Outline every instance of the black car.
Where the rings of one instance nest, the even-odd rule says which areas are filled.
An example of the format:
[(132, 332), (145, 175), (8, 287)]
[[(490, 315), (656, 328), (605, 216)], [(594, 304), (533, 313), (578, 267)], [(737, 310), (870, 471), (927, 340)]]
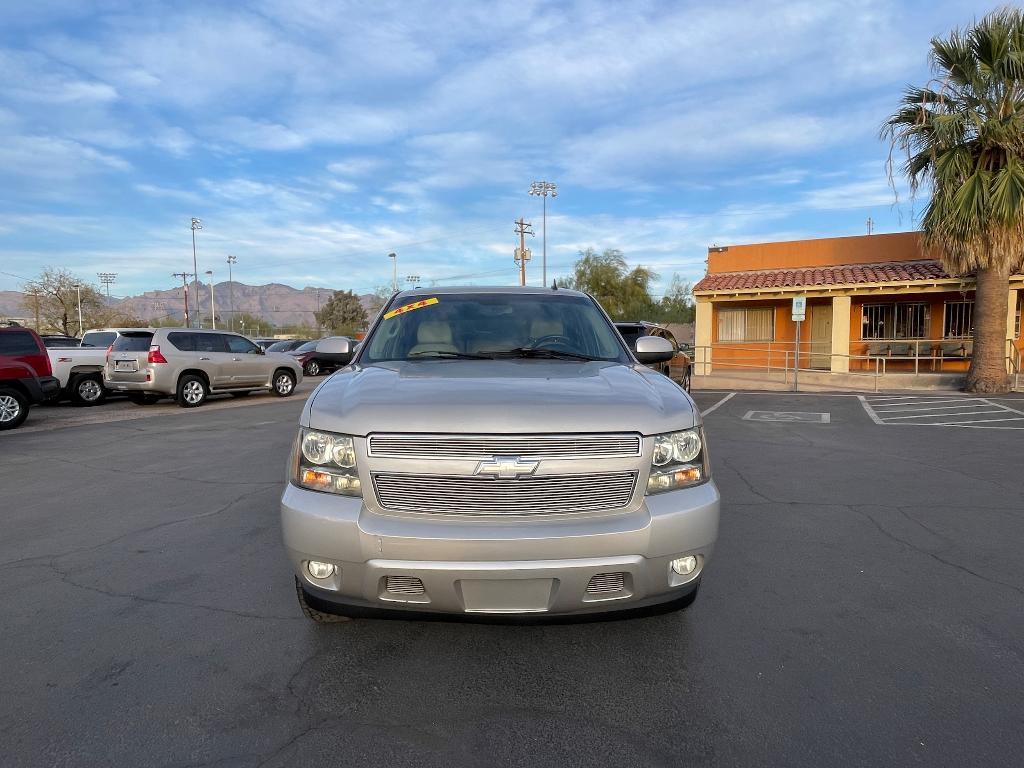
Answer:
[(265, 351), (272, 352), (286, 353), (294, 350), (300, 346), (310, 341), (309, 339), (287, 339), (278, 341), (267, 347)]
[(663, 326), (647, 321), (637, 321), (635, 322), (616, 322), (615, 326), (631, 350), (635, 350), (637, 339), (642, 336), (655, 336), (667, 339), (673, 346), (676, 352), (672, 359), (668, 362), (652, 364), (649, 367), (662, 373), (680, 385), (685, 391), (690, 391), (692, 367), (692, 359), (680, 346), (671, 332)]
[[(319, 339), (304, 343), (289, 353), (295, 356), (303, 367), (304, 376), (317, 376), (342, 367), (348, 364), (354, 355), (354, 350), (358, 343), (354, 340), (350, 339), (353, 351), (345, 355), (316, 352), (316, 348), (319, 342), (325, 339)], [(349, 338), (347, 337), (324, 337), (328, 338)]]

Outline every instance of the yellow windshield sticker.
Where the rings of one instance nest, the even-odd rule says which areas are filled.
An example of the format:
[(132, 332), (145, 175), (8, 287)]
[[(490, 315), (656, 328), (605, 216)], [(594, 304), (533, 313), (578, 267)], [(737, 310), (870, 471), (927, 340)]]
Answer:
[(408, 304), (390, 311), (384, 314), (384, 319), (390, 319), (400, 314), (437, 304), (439, 300), (435, 297), (431, 297), (420, 301)]

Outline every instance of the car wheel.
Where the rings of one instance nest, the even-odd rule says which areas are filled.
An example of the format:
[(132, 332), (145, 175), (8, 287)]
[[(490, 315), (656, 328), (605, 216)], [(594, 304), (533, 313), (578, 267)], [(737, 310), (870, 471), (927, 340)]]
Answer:
[(27, 417), (29, 410), (29, 403), (23, 394), (17, 390), (5, 388), (0, 388), (0, 430), (13, 429), (21, 425)]
[(304, 374), (307, 376), (318, 376), (321, 372), (321, 365), (315, 360), (311, 360), (304, 365)]
[(295, 584), (298, 601), (303, 614), (317, 624), (332, 624), (346, 622), (352, 620), (348, 617), (331, 613), (321, 612), (311, 607), (306, 600), (306, 594), (302, 587), (300, 580), (295, 576)]
[(91, 406), (101, 404), (106, 398), (106, 391), (98, 374), (84, 374), (77, 377), (73, 382), (70, 393), (70, 398), (73, 404), (81, 406)]
[(193, 374), (185, 374), (179, 381), (177, 392), (177, 401), (180, 407), (188, 408), (201, 406), (206, 400), (208, 395), (208, 389), (206, 383), (200, 376)]
[(284, 370), (279, 370), (274, 373), (272, 389), (275, 395), (282, 397), (290, 396), (294, 391), (296, 384), (296, 377), (292, 372)]
[(159, 395), (147, 393), (133, 393), (128, 395), (128, 399), (134, 404), (139, 405), (151, 405), (157, 403), (160, 399)]

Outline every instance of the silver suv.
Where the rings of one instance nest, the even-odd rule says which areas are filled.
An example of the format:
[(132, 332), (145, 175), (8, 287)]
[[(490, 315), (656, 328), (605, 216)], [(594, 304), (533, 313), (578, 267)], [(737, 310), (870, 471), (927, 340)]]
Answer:
[[(533, 288), (436, 288), (397, 293), (381, 313), (349, 365), (318, 385), (303, 409), (281, 505), (283, 535), (303, 613), (319, 623), (388, 609), (412, 613), (576, 615), (663, 604), (682, 608), (693, 601), (717, 539), (720, 494), (712, 480), (700, 414), (685, 390), (645, 365), (671, 359), (674, 350), (665, 338), (642, 336), (631, 351), (594, 298), (574, 291)], [(344, 354), (351, 342), (339, 339), (320, 341), (321, 353)]]
[(301, 366), (289, 355), (266, 352), (248, 338), (231, 332), (174, 328), (168, 329), (122, 331), (112, 344), (103, 371), (104, 384), (109, 390), (126, 393), (138, 403), (151, 403), (168, 396), (174, 397), (182, 407), (195, 407), (203, 404), (209, 394), (223, 392), (239, 396), (255, 390), (268, 389), (280, 397), (291, 395), (302, 376)]

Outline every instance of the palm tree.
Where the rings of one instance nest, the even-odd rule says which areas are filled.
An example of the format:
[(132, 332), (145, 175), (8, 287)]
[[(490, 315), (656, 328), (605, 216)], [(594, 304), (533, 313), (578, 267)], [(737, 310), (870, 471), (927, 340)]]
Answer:
[(907, 87), (897, 111), (884, 123), (881, 134), (908, 157), (902, 168), (914, 193), (925, 187), (931, 194), (922, 222), (924, 246), (937, 254), (950, 274), (976, 276), (973, 358), (965, 382), (966, 391), (991, 393), (1008, 391), (1009, 383), (1006, 366), (1009, 276), (1021, 267), (1024, 254), (1024, 11), (1006, 8), (994, 11), (969, 28), (952, 31), (947, 39), (935, 38), (931, 41), (930, 59), (935, 76), (925, 87)]

